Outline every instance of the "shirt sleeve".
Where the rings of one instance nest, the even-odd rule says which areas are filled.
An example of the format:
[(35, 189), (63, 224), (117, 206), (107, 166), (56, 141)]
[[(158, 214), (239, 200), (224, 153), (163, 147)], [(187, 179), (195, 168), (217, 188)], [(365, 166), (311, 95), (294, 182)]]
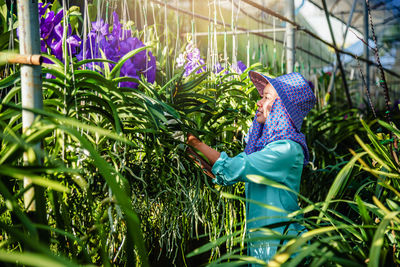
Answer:
[(248, 175), (259, 175), (283, 184), (290, 185), (292, 181), (287, 181), (288, 174), (294, 168), (302, 168), (304, 157), (301, 145), (293, 141), (287, 140), (281, 140), (270, 143), (263, 150), (247, 155), (243, 152), (232, 158), (228, 156), (225, 152), (222, 152), (219, 159), (213, 164), (212, 171), (215, 176), (214, 183), (222, 185), (231, 185), (240, 181), (249, 182), (249, 180), (245, 177)]

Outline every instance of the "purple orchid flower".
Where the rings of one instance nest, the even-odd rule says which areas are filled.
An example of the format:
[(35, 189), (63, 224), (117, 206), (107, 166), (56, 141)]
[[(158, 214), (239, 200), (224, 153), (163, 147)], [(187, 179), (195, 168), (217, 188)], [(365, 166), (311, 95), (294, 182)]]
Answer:
[(43, 17), (41, 16), (45, 15), (47, 8), (49, 7), (50, 3), (46, 4), (40, 3), (38, 5), (39, 17)]
[[(156, 61), (154, 57), (151, 52), (143, 51), (137, 53), (134, 57), (127, 60), (121, 69), (121, 76), (126, 76), (135, 78), (139, 79), (141, 75), (145, 76), (147, 81), (151, 83), (155, 82), (156, 66)], [(142, 42), (136, 38), (131, 37), (120, 42), (120, 50), (121, 54), (125, 54), (133, 50), (144, 46)], [(127, 83), (121, 83), (121, 86), (125, 86), (129, 83), (129, 87), (137, 88), (137, 84), (129, 82)]]
[(109, 33), (109, 24), (107, 24), (102, 20), (98, 20), (100, 21), (92, 22), (92, 32), (96, 32), (102, 36), (107, 37)]
[[(85, 45), (85, 49), (83, 49), (84, 47), (83, 48), (84, 43), (82, 41), (80, 48), (80, 53), (76, 55), (76, 58), (80, 61), (86, 59), (91, 59), (93, 55), (93, 58), (97, 58), (98, 54), (94, 55), (92, 54), (97, 51), (99, 50), (95, 48), (100, 44), (96, 41), (96, 34), (91, 32), (91, 33), (88, 34)], [(82, 54), (85, 53), (85, 55)]]
[(247, 68), (247, 67), (243, 62), (239, 60), (237, 63), (239, 70), (243, 73)]
[[(131, 31), (123, 29), (119, 19), (118, 14), (113, 12), (113, 25), (111, 33), (110, 28), (102, 19), (92, 23), (92, 30), (88, 35), (85, 44), (85, 48), (81, 39), (76, 35), (72, 35), (72, 30), (70, 25), (68, 25), (66, 37), (66, 42), (68, 51), (79, 60), (87, 59), (106, 58), (113, 61), (117, 61), (132, 50), (145, 46), (138, 38), (132, 37)], [(64, 32), (64, 26), (61, 22), (64, 14), (62, 10), (56, 14), (52, 11), (47, 11), (50, 4), (39, 3), (41, 47), (43, 53), (49, 52), (54, 55), (60, 60), (63, 60), (63, 53), (62, 48)], [(125, 62), (120, 71), (120, 76), (125, 76), (140, 79), (143, 75), (149, 83), (154, 83), (156, 74), (156, 60), (150, 51), (141, 51)], [(94, 69), (95, 65), (104, 68), (104, 63), (100, 62), (86, 64), (86, 67)], [(132, 82), (124, 82), (119, 85), (136, 88), (139, 84)], [(194, 51), (193, 58), (199, 58), (199, 51)], [(110, 69), (114, 68), (114, 64), (110, 64)], [(79, 54), (76, 53), (79, 46)]]
[[(185, 65), (185, 69), (184, 76), (185, 77), (189, 76), (195, 69), (205, 64), (205, 62), (201, 57), (200, 60), (196, 61), (190, 61)], [(196, 72), (196, 74), (198, 74), (206, 71), (206, 69), (204, 65), (203, 67), (199, 68)]]
[(222, 65), (218, 62), (214, 65), (213, 71), (214, 69), (214, 73), (220, 73), (223, 69)]
[(237, 63), (232, 65), (232, 68), (235, 73), (242, 74), (247, 68), (247, 67), (243, 62), (239, 60)]
[(49, 12), (48, 12), (46, 17), (45, 18), (41, 18), (40, 25), (40, 34), (42, 39), (46, 40), (54, 29), (54, 22), (53, 24), (54, 17), (54, 13), (55, 12), (51, 11)]
[[(86, 59), (99, 58), (103, 58), (99, 50), (103, 51), (106, 58), (113, 61), (117, 61), (132, 50), (145, 46), (138, 38), (132, 36), (131, 31), (123, 29), (118, 16), (114, 11), (113, 16), (113, 27), (111, 33), (109, 31), (109, 26), (102, 20), (97, 21), (96, 23), (92, 24), (93, 28), (86, 43), (85, 56)], [(145, 76), (147, 81), (151, 83), (155, 82), (156, 66), (156, 61), (154, 56), (150, 52), (142, 51), (126, 61), (121, 68), (120, 73), (120, 77), (130, 77), (140, 79), (141, 75)], [(132, 82), (121, 82), (118, 86), (136, 88), (139, 84)], [(81, 50), (77, 57), (78, 61), (83, 59), (83, 43), (81, 43)], [(86, 64), (87, 67), (94, 68), (93, 64), (97, 65), (103, 68), (103, 63), (99, 62), (98, 63)], [(110, 68), (114, 67), (111, 63)]]
[[(184, 67), (184, 72), (183, 76), (186, 77), (190, 75), (197, 68), (196, 74), (198, 74), (206, 71), (206, 67), (204, 66), (205, 60), (201, 58), (200, 51), (192, 42), (190, 42), (186, 47), (184, 52), (180, 54), (176, 60), (176, 67)], [(248, 68), (242, 61), (238, 61), (237, 63), (232, 65), (230, 69), (234, 72), (240, 74), (244, 72)], [(217, 74), (221, 74), (222, 71), (224, 75), (230, 72), (228, 69), (224, 69), (220, 62), (218, 62), (212, 67), (212, 71)]]
[[(44, 5), (39, 3), (40, 25), (41, 47), (41, 52), (46, 53), (48, 49), (51, 49), (50, 53), (56, 56), (59, 60), (63, 60), (62, 49), (62, 40), (64, 28), (61, 23), (63, 18), (64, 13), (62, 9), (56, 14), (52, 11), (45, 13), (50, 4)], [(70, 25), (68, 25), (68, 30), (66, 44), (67, 42), (68, 49), (71, 48), (72, 55), (76, 55), (76, 49), (79, 45), (80, 39), (77, 35), (71, 35), (72, 30)], [(45, 59), (45, 63), (51, 63), (51, 61)]]
[(200, 50), (198, 48), (194, 48), (193, 50), (188, 52), (187, 55), (187, 59), (190, 61), (199, 61), (201, 59), (200, 54)]
[(204, 66), (200, 68), (199, 67), (205, 64), (205, 62), (203, 58), (201, 58), (200, 54), (200, 50), (194, 46), (193, 42), (189, 42), (184, 53), (179, 55), (177, 59), (176, 58), (177, 67), (181, 67), (184, 66), (184, 71), (185, 69), (183, 76), (186, 77), (190, 75), (196, 68), (199, 68), (196, 72), (197, 74), (206, 71), (206, 70), (205, 66)]
[(119, 17), (117, 13), (115, 12), (113, 12), (113, 24), (112, 35), (119, 39), (121, 37), (122, 37), (121, 35), (122, 31), (121, 33), (122, 26), (120, 22), (119, 21)]
[[(63, 40), (62, 40), (64, 29), (61, 23), (58, 23), (54, 28), (53, 34), (54, 38), (53, 41), (50, 46), (52, 50), (52, 53), (60, 60), (64, 59), (63, 58), (62, 49), (62, 44)], [(71, 49), (72, 55), (76, 54), (76, 48), (79, 47), (81, 40), (77, 35), (71, 35), (72, 30), (70, 25), (68, 25), (68, 29), (66, 42), (68, 51), (70, 49)]]
[(175, 66), (180, 67), (184, 66), (186, 60), (184, 54), (181, 53), (176, 60), (177, 65)]

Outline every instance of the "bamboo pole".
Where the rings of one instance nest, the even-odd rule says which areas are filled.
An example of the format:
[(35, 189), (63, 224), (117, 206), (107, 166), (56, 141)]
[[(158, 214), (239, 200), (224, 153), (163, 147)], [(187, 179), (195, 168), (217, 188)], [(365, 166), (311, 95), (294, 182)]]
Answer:
[(6, 62), (10, 64), (16, 64), (35, 65), (41, 65), (43, 61), (43, 59), (41, 55), (25, 55), (13, 53), (8, 53), (0, 52), (0, 62)]
[[(38, 1), (36, 0), (19, 0), (18, 4), (19, 41), (20, 55), (39, 55), (41, 52), (39, 30)], [(21, 66), (21, 82), (22, 108), (43, 109), (42, 90), (41, 67), (37, 65), (23, 64)], [(24, 200), (25, 208), (29, 211), (36, 211), (35, 192), (34, 188), (30, 188), (24, 195)], [(27, 110), (22, 110), (22, 124), (24, 133), (28, 133), (28, 129), (32, 124), (36, 116), (34, 113)], [(24, 180), (24, 187), (30, 186), (31, 181), (27, 176)], [(24, 156), (24, 162), (26, 164), (33, 160), (25, 153)], [(41, 144), (37, 144), (38, 149)]]

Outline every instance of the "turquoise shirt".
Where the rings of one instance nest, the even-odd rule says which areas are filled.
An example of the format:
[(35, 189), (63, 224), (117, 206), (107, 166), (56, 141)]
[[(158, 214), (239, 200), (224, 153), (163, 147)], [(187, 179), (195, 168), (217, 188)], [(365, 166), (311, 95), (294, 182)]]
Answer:
[[(266, 185), (258, 184), (249, 181), (246, 176), (249, 175), (259, 175), (280, 183), (285, 185), (296, 192), (299, 192), (301, 176), (304, 162), (304, 156), (302, 146), (296, 142), (289, 140), (278, 140), (268, 144), (261, 150), (248, 155), (243, 152), (232, 158), (228, 157), (226, 153), (222, 152), (219, 158), (212, 167), (212, 171), (216, 178), (214, 182), (221, 185), (231, 185), (240, 181), (245, 182), (246, 190), (246, 198), (267, 204), (284, 210), (289, 213), (299, 209), (297, 202), (297, 196), (293, 193)], [(288, 220), (287, 214), (262, 207), (256, 204), (247, 202), (246, 207), (247, 229), (256, 228)], [(279, 241), (273, 240), (254, 243), (249, 245), (249, 255), (268, 261), (272, 258), (276, 251)], [(302, 230), (299, 224), (291, 224), (289, 228), (290, 234), (296, 234)], [(273, 228), (273, 230), (283, 232), (285, 227)]]

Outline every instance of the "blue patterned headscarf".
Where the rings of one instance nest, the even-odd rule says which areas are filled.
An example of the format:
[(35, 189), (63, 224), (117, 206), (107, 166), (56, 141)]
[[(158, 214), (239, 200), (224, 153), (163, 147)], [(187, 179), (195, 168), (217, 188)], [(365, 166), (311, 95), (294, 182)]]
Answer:
[(245, 148), (245, 152), (247, 155), (257, 151), (261, 150), (269, 143), (280, 140), (284, 140), (289, 139), (294, 141), (298, 143), (302, 146), (304, 154), (304, 164), (307, 164), (309, 159), (309, 154), (307, 146), (305, 137), (302, 133), (297, 131), (286, 109), (283, 104), (282, 100), (278, 98), (274, 102), (271, 110), (269, 114), (265, 123), (261, 123), (257, 122), (257, 116), (255, 116), (252, 126), (248, 133), (247, 144)]
[(253, 71), (249, 71), (250, 78), (256, 87), (261, 97), (265, 86), (269, 83), (274, 87), (280, 97), (275, 100), (265, 123), (263, 124), (257, 122), (257, 116), (255, 116), (252, 126), (248, 134), (247, 143), (245, 150), (246, 155), (261, 150), (268, 144), (274, 141), (290, 139), (298, 143), (302, 146), (304, 154), (304, 164), (308, 164), (309, 154), (304, 134), (300, 132), (301, 126), (304, 118), (315, 104), (316, 100), (315, 96), (306, 79), (300, 74), (295, 72), (280, 76), (274, 79)]

